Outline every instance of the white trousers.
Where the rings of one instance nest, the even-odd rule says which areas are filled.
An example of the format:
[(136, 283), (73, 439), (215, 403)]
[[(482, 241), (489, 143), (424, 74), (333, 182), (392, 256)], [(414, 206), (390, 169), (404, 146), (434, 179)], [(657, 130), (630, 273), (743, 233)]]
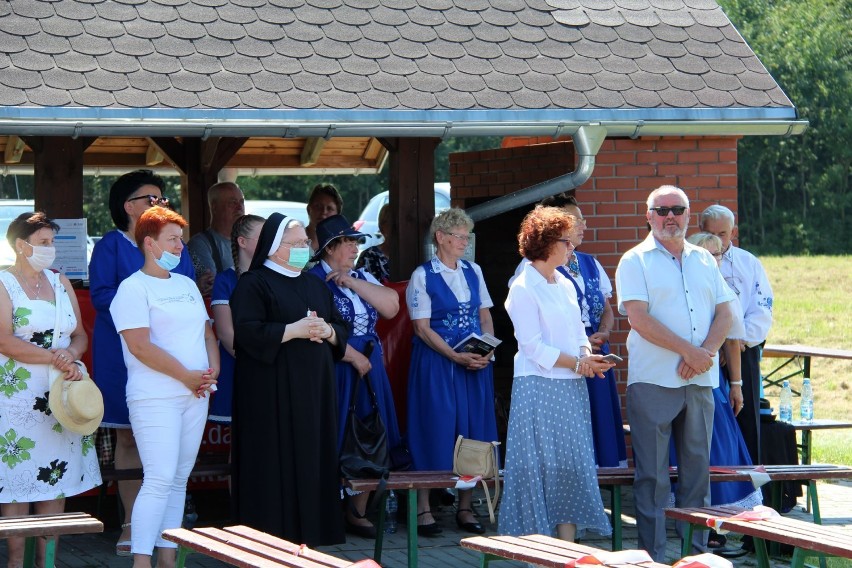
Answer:
[(131, 425), (143, 467), (143, 482), (132, 511), (132, 554), (152, 555), (154, 547), (176, 548), (176, 544), (160, 538), (163, 530), (180, 527), (182, 523), (187, 482), (198, 453), (206, 420), (209, 400), (188, 394), (182, 397), (129, 401), (128, 406)]

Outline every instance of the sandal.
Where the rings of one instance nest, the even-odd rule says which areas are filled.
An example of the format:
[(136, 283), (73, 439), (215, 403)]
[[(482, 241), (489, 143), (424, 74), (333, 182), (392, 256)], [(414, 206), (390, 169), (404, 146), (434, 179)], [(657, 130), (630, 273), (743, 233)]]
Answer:
[[(124, 540), (122, 541), (118, 541), (115, 548), (115, 555), (122, 557), (128, 557), (132, 556), (131, 548), (132, 546), (132, 540)], [(120, 526), (122, 530), (131, 526), (131, 523), (124, 523)]]
[(715, 549), (719, 549), (725, 547), (728, 538), (724, 535), (719, 534), (715, 531), (711, 530), (708, 537), (707, 546), (711, 551)]

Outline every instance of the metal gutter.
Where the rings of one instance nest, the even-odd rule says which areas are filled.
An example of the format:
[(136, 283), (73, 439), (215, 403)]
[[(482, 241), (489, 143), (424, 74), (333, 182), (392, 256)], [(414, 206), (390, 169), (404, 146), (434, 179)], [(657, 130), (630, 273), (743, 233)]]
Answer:
[(575, 188), (588, 180), (594, 169), (596, 156), (607, 134), (606, 128), (599, 126), (584, 126), (579, 128), (573, 136), (574, 147), (579, 159), (576, 169), (569, 173), (535, 185), (494, 199), (484, 203), (467, 208), (466, 213), (476, 222), (493, 217), (511, 210), (539, 201), (544, 198)]
[(224, 137), (264, 136), (290, 138), (323, 137), (332, 129), (335, 137), (431, 137), (438, 138), (474, 136), (572, 136), (580, 127), (592, 124), (599, 124), (605, 127), (609, 137), (670, 136), (700, 135), (705, 136), (795, 135), (802, 134), (808, 127), (807, 120), (705, 121), (652, 122), (641, 120), (633, 122), (607, 122), (603, 121), (532, 123), (443, 123), (439, 124), (421, 123), (337, 123), (333, 124), (235, 123), (229, 121), (213, 123), (111, 122), (88, 123), (82, 122), (66, 123), (62, 121), (19, 121), (0, 120), (0, 135), (37, 136), (69, 136), (73, 138), (84, 136), (152, 137), (157, 136), (206, 138), (211, 136)]

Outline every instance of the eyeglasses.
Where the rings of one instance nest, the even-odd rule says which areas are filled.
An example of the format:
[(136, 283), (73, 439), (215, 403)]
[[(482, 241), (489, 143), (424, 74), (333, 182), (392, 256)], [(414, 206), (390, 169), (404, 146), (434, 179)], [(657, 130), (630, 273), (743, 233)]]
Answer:
[(169, 198), (152, 195), (143, 195), (127, 199), (127, 202), (138, 200), (147, 199), (150, 205), (153, 206), (158, 204), (163, 205), (167, 205), (169, 202)]
[(292, 248), (310, 248), (312, 243), (312, 239), (305, 239), (305, 240), (292, 243), (288, 242), (282, 242), (279, 244), (288, 246)]
[(566, 245), (570, 247), (574, 247), (574, 246), (570, 239), (563, 239), (559, 238), (561, 239), (555, 239), (559, 242), (565, 243)]
[(721, 252), (714, 252), (712, 253), (711, 253), (714, 257), (718, 259), (723, 257), (723, 253)]
[(456, 238), (463, 242), (469, 242), (472, 236), (472, 234), (462, 235), (454, 234), (456, 233), (447, 232), (446, 234)]
[(661, 206), (659, 207), (650, 208), (651, 211), (655, 211), (658, 216), (665, 217), (671, 212), (676, 216), (682, 216), (688, 207), (683, 206), (679, 206), (665, 207)]

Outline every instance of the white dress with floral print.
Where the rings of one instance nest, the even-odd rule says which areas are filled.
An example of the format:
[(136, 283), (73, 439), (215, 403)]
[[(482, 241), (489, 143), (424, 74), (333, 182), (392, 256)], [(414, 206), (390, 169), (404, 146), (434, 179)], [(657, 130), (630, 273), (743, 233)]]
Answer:
[[(43, 364), (22, 364), (0, 353), (0, 470), (0, 503), (45, 501), (79, 494), (101, 484), (101, 478), (92, 436), (82, 436), (63, 429), (50, 412), (48, 405), (48, 366)], [(29, 299), (12, 273), (2, 270), (0, 278), (12, 301), (14, 336), (45, 348), (50, 348), (56, 320), (56, 310), (53, 302)], [(70, 343), (70, 334), (76, 326), (77, 321), (65, 288), (58, 281), (58, 275), (45, 271), (60, 300), (60, 337), (55, 347), (67, 347)]]

